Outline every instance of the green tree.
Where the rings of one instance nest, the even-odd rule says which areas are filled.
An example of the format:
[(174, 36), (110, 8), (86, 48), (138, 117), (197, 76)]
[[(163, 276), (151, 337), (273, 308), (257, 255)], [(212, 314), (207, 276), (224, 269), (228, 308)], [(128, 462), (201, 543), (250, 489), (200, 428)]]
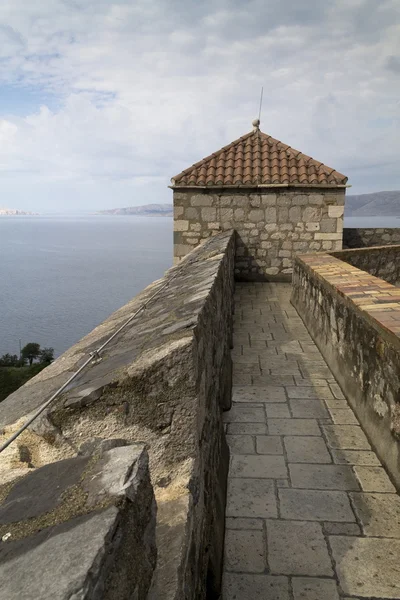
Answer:
[(0, 357), (0, 366), (5, 367), (14, 366), (18, 366), (19, 360), (18, 356), (7, 353)]
[(39, 362), (42, 364), (50, 364), (54, 359), (54, 349), (50, 347), (49, 348), (45, 348), (41, 349), (39, 357)]
[(29, 365), (31, 366), (33, 361), (39, 357), (41, 352), (40, 348), (40, 344), (36, 343), (28, 343), (22, 348), (21, 353), (22, 358), (26, 359), (29, 361)]

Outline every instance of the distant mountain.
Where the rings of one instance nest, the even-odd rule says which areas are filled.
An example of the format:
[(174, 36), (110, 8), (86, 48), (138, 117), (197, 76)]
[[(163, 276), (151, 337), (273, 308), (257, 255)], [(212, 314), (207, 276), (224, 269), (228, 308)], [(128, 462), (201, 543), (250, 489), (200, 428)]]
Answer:
[(0, 216), (6, 216), (25, 215), (37, 215), (38, 213), (29, 212), (16, 209), (4, 208), (0, 208)]
[(374, 193), (358, 195), (346, 195), (345, 214), (347, 216), (400, 216), (400, 191), (383, 191)]
[(112, 209), (99, 211), (97, 214), (112, 215), (125, 215), (148, 216), (162, 216), (173, 217), (173, 206), (170, 204), (148, 204), (146, 205)]

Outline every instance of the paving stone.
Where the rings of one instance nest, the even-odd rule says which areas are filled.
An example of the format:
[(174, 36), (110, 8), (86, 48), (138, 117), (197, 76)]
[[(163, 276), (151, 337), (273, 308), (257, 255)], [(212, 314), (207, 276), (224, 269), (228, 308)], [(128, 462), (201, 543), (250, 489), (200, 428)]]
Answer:
[(360, 526), (356, 523), (345, 523), (323, 522), (323, 528), (326, 535), (340, 535), (361, 536), (362, 534)]
[(266, 521), (267, 533), (268, 561), (271, 574), (314, 575), (323, 575), (332, 576), (333, 572), (327, 547), (320, 524), (303, 521), (298, 522), (277, 520), (273, 521)]
[(294, 600), (339, 600), (339, 596), (336, 581), (331, 579), (311, 578), (296, 577), (292, 579), (292, 583), (294, 598)]
[(297, 436), (284, 436), (284, 443), (289, 463), (331, 463), (332, 461), (325, 442), (321, 437)]
[[(293, 417), (300, 418), (315, 418), (320, 419), (329, 418), (329, 413), (324, 405), (321, 400), (317, 399), (291, 399), (289, 402)], [(305, 389), (310, 389), (308, 388), (302, 388)]]
[(361, 485), (362, 490), (366, 492), (385, 492), (396, 493), (396, 490), (394, 486), (391, 482), (386, 472), (382, 467), (364, 466), (355, 466), (354, 470)]
[(363, 598), (371, 598), (400, 599), (400, 572), (398, 558), (400, 554), (400, 540), (339, 536), (331, 536), (329, 540), (336, 565), (340, 585), (344, 593)]
[(367, 493), (361, 492), (350, 494), (354, 507), (366, 536), (379, 536), (391, 538), (400, 538), (400, 498), (397, 494), (381, 493)]
[(256, 436), (256, 447), (257, 453), (262, 454), (283, 454), (283, 447), (282, 442), (280, 437), (276, 436)]
[(228, 411), (223, 414), (223, 420), (228, 423), (239, 422), (243, 423), (248, 422), (252, 422), (265, 423), (265, 413), (262, 407), (258, 408), (256, 407), (238, 406), (236, 405)]
[(328, 408), (347, 409), (349, 408), (349, 405), (345, 399), (330, 398), (326, 398), (328, 399), (325, 399), (325, 402), (328, 407)]
[(227, 506), (226, 513), (228, 517), (246, 517), (277, 518), (277, 509), (274, 484), (273, 481), (265, 479), (240, 479), (230, 478), (228, 483)]
[(232, 398), (234, 402), (243, 403), (249, 402), (274, 403), (283, 403), (287, 401), (284, 387), (271, 385), (263, 387), (261, 386), (233, 387), (233, 391)]
[(315, 378), (307, 378), (299, 377), (295, 376), (295, 384), (296, 386), (307, 387), (315, 387), (319, 388), (322, 387), (326, 387), (329, 385), (327, 379), (319, 378), (321, 379)]
[(231, 530), (227, 529), (225, 535), (224, 566), (226, 570), (231, 571), (262, 573), (266, 568), (264, 532), (260, 531)]
[(320, 436), (321, 432), (319, 428), (318, 423), (315, 419), (268, 419), (267, 421), (269, 433), (272, 435), (298, 435), (302, 436), (306, 435), (313, 436)]
[(290, 479), (294, 488), (315, 489), (350, 490), (359, 490), (360, 486), (350, 466), (327, 464), (289, 464)]
[(227, 430), (228, 434), (236, 435), (245, 434), (267, 434), (267, 428), (266, 424), (260, 423), (241, 423), (237, 422), (235, 423), (228, 423)]
[(228, 517), (226, 520), (226, 527), (230, 529), (235, 529), (242, 530), (240, 529), (249, 530), (263, 530), (263, 520), (259, 519), (248, 518), (232, 517)]
[(283, 403), (277, 404), (271, 403), (266, 405), (265, 409), (268, 418), (291, 418), (291, 414), (290, 414), (288, 405)]
[(360, 450), (371, 450), (370, 444), (361, 428), (362, 427), (350, 425), (324, 425), (323, 427), (328, 441), (328, 445), (334, 448)]
[(316, 398), (318, 399), (333, 398), (332, 392), (330, 390), (328, 386), (321, 386), (319, 387), (315, 386), (311, 387), (291, 386), (287, 386), (286, 389), (289, 399), (294, 398), (298, 398), (311, 399)]
[(267, 386), (271, 385), (278, 386), (285, 386), (293, 384), (294, 380), (293, 375), (275, 375), (263, 373), (262, 375), (258, 375), (253, 377), (253, 385)]
[(355, 518), (346, 492), (336, 491), (302, 490), (303, 489), (280, 489), (278, 493), (280, 501), (281, 516), (285, 519), (319, 521), (354, 522)]
[(271, 455), (233, 455), (231, 463), (230, 472), (232, 477), (269, 478), (285, 478), (287, 475), (287, 471), (285, 461), (283, 456)]
[(285, 367), (281, 366), (283, 367), (269, 367), (265, 369), (263, 369), (263, 374), (268, 372), (271, 376), (278, 377), (276, 376), (284, 377), (284, 376), (288, 377), (292, 377), (292, 379), (289, 383), (293, 383), (293, 376), (298, 375), (300, 374), (299, 369), (296, 367)]
[(350, 424), (359, 425), (358, 421), (352, 410), (349, 408), (340, 409), (336, 408), (329, 408), (329, 412), (334, 423), (337, 424)]
[(290, 600), (288, 578), (280, 576), (275, 576), (255, 574), (224, 573), (223, 592), (222, 596), (223, 600)]
[(345, 399), (345, 397), (340, 387), (337, 383), (330, 383), (330, 387), (335, 398), (340, 399)]
[(370, 466), (380, 466), (380, 462), (375, 453), (371, 451), (345, 450), (332, 448), (331, 451), (333, 458), (334, 462), (339, 464), (365, 465)]
[(253, 382), (252, 377), (250, 374), (234, 374), (232, 378), (232, 384), (235, 385), (252, 385)]
[(249, 435), (227, 435), (226, 437), (230, 450), (231, 454), (250, 454), (255, 453), (255, 445), (253, 437)]

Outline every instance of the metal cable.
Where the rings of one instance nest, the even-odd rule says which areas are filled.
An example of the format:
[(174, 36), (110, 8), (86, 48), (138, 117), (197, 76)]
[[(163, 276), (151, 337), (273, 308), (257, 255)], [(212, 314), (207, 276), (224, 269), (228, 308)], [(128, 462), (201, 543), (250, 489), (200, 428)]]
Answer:
[[(0, 453), (4, 451), (14, 440), (18, 438), (25, 429), (39, 416), (66, 388), (93, 360), (100, 357), (100, 354), (112, 340), (134, 320), (148, 305), (151, 301), (159, 295), (161, 291), (168, 287), (173, 280), (178, 276), (182, 268), (177, 270), (176, 273), (161, 286), (146, 302), (142, 304), (140, 308), (121, 326), (96, 350), (90, 353), (89, 357), (73, 375), (45, 402), (38, 409), (15, 433), (0, 446)], [(194, 260), (185, 262), (185, 266), (193, 261)]]

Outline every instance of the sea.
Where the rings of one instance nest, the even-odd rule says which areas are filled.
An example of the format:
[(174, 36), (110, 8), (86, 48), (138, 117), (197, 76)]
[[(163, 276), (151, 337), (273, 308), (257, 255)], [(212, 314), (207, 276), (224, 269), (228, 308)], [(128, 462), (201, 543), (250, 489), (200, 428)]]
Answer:
[[(18, 354), (20, 343), (37, 342), (43, 347), (53, 347), (57, 357), (153, 281), (161, 277), (172, 264), (173, 248), (173, 219), (165, 217), (147, 217), (112, 215), (75, 216), (14, 216), (0, 217), (0, 355), (5, 353)], [(345, 217), (345, 227), (400, 227), (400, 217)]]
[(56, 357), (65, 351), (154, 280), (160, 278), (173, 264), (173, 219), (165, 217), (147, 217), (108, 215), (90, 215), (86, 216), (14, 216), (0, 217), (0, 355), (5, 353), (18, 354), (20, 341), (23, 347), (27, 342), (37, 342), (43, 347), (54, 347)]

